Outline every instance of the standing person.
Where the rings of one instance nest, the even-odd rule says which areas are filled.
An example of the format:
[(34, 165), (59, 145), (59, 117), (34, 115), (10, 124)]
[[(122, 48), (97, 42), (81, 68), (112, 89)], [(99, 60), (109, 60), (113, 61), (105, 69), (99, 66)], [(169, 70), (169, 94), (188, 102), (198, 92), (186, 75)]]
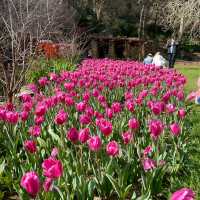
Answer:
[(174, 66), (176, 54), (178, 44), (173, 38), (167, 42), (168, 54), (168, 56), (169, 68), (173, 68)]
[(153, 60), (153, 56), (150, 52), (144, 59), (143, 63), (147, 65), (148, 64), (152, 64)]

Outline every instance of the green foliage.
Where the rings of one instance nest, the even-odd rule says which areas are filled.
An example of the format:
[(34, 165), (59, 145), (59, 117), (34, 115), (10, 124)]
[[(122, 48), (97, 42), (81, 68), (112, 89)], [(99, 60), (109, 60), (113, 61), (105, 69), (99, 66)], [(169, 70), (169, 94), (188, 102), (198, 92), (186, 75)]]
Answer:
[(13, 187), (13, 179), (11, 174), (10, 171), (6, 171), (9, 169), (7, 165), (7, 161), (2, 159), (7, 156), (2, 156), (4, 157), (0, 157), (0, 200), (5, 199), (12, 194), (14, 190)]
[(184, 168), (181, 171), (181, 172), (180, 176), (172, 177), (171, 181), (171, 185), (174, 185), (174, 189), (178, 189), (184, 186), (184, 187), (188, 187), (194, 190), (196, 194), (196, 200), (200, 200), (200, 163), (199, 156), (200, 152), (199, 148), (200, 138), (199, 132), (200, 128), (200, 120), (199, 122), (200, 116), (200, 107), (194, 105), (193, 104), (191, 113), (189, 113), (188, 118), (192, 128), (188, 130), (188, 141), (190, 141), (188, 144), (188, 157), (186, 157)]
[[(188, 113), (188, 120), (191, 125), (192, 128), (188, 129), (188, 136), (189, 134), (188, 141), (188, 153), (187, 161), (181, 172), (180, 176), (176, 176), (179, 178), (172, 179), (172, 183), (170, 184), (174, 185), (175, 190), (176, 189), (180, 188), (183, 186), (192, 188), (196, 193), (196, 200), (200, 200), (200, 161), (199, 157), (200, 151), (199, 149), (200, 139), (200, 107), (197, 105), (192, 104), (190, 107), (190, 113)], [(200, 75), (200, 68), (197, 67), (199, 66), (195, 66), (183, 67), (182, 65), (178, 65), (176, 68), (187, 77), (188, 81), (185, 88), (186, 94), (197, 89), (197, 83), (196, 85), (197, 80)]]
[(188, 44), (184, 45), (180, 48), (183, 50), (189, 52), (199, 52), (200, 50), (200, 45), (195, 44), (197, 45), (193, 44)]
[(134, 24), (129, 21), (128, 23), (127, 20), (125, 17), (121, 17), (123, 18), (113, 20), (112, 25), (113, 29), (112, 32), (114, 36), (125, 36), (123, 35), (130, 37), (128, 36), (133, 36), (137, 37), (137, 29), (134, 25)]
[(72, 71), (76, 69), (76, 63), (77, 59), (74, 59), (76, 58), (70, 60), (68, 59), (52, 59), (48, 60), (42, 57), (35, 60), (33, 61), (31, 65), (31, 67), (26, 76), (26, 82), (35, 82), (41, 77), (46, 76), (51, 72), (55, 72), (57, 73), (63, 70), (70, 71)]

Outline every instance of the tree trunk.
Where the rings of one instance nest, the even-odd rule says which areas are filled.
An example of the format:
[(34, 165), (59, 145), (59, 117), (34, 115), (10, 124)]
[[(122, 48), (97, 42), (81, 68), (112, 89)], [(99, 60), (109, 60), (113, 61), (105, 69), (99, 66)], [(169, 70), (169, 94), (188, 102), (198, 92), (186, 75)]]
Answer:
[(13, 103), (13, 93), (9, 93), (7, 98), (9, 103)]
[(144, 10), (144, 3), (140, 12), (140, 19), (138, 31), (138, 38), (141, 38), (142, 22)]
[(184, 17), (182, 14), (180, 21), (180, 25), (179, 29), (178, 40), (181, 41), (183, 35), (184, 27)]
[(144, 11), (142, 25), (142, 38), (146, 37), (145, 36), (145, 29), (146, 19), (146, 15), (145, 8), (144, 6)]
[(156, 12), (155, 10), (156, 14), (155, 14), (154, 27), (154, 36), (156, 39), (157, 31), (157, 26), (158, 16), (158, 12), (156, 8)]

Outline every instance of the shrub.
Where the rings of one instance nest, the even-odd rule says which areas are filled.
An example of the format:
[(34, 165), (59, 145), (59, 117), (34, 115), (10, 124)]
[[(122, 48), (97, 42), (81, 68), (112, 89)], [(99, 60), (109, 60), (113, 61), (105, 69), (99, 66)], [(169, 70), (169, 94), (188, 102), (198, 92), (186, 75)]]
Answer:
[(45, 76), (47, 76), (50, 72), (54, 72), (58, 73), (63, 70), (70, 71), (72, 71), (76, 69), (76, 65), (78, 64), (70, 60), (64, 59), (49, 59), (49, 60), (43, 57), (39, 57), (39, 58), (33, 61), (29, 71), (28, 72), (26, 76), (26, 82), (34, 82), (36, 83), (39, 78)]

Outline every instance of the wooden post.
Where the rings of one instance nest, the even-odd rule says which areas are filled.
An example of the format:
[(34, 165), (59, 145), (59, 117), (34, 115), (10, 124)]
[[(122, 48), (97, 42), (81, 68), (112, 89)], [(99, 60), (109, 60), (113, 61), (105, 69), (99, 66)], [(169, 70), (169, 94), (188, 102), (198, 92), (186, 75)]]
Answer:
[(141, 47), (142, 45), (142, 58), (144, 58), (145, 54), (145, 45), (143, 40)]
[(108, 44), (109, 42), (109, 47), (108, 54), (110, 58), (115, 58), (116, 57), (115, 52), (115, 45), (114, 40), (110, 39), (112, 40), (109, 40)]
[(98, 46), (98, 41), (97, 40), (93, 38), (91, 41), (91, 47), (92, 57), (97, 58), (99, 57)]
[(143, 60), (145, 54), (145, 50), (144, 41), (138, 41), (136, 44), (138, 51), (137, 50), (138, 54), (138, 59), (139, 61)]
[(131, 54), (130, 50), (131, 50), (129, 41), (127, 40), (125, 40), (125, 45), (124, 43), (125, 47), (124, 52), (124, 57), (126, 58), (130, 58)]

